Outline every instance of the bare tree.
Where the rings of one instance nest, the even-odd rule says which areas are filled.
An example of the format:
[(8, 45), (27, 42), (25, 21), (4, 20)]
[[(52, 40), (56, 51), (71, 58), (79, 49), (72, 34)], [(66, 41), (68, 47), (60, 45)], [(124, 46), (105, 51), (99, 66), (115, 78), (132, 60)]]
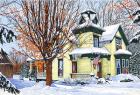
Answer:
[[(13, 42), (13, 38), (17, 38), (16, 37), (14, 33), (11, 29), (9, 29), (7, 25), (1, 24), (0, 25), (0, 43), (2, 44), (6, 42), (9, 42), (7, 43), (12, 42)], [(1, 11), (0, 16), (4, 16), (5, 15), (3, 11), (4, 8), (5, 10), (5, 6), (6, 7), (15, 2), (16, 1), (10, 1), (4, 2), (6, 1), (0, 1), (0, 13)]]
[[(52, 81), (52, 62), (56, 57), (59, 54), (63, 53), (70, 49), (71, 47), (69, 43), (71, 43), (73, 38), (73, 34), (72, 34), (71, 30), (74, 25), (76, 20), (79, 13), (78, 12), (79, 7), (77, 5), (76, 1), (72, 0), (21, 0), (20, 4), (21, 6), (20, 11), (10, 15), (8, 15), (14, 22), (14, 24), (17, 29), (20, 33), (18, 34), (22, 35), (21, 39), (26, 42), (27, 40), (27, 44), (29, 41), (31, 47), (35, 47), (36, 51), (38, 51), (41, 55), (45, 62), (46, 66), (46, 85), (51, 85)], [(17, 9), (15, 5), (14, 8), (12, 7), (11, 6), (9, 10), (12, 12), (13, 11), (18, 11), (18, 7)]]
[[(127, 14), (126, 10), (123, 9), (122, 7), (123, 7), (120, 3), (120, 2), (112, 0), (96, 1), (97, 0), (93, 1), (89, 1), (87, 0), (87, 3), (88, 7), (96, 12), (97, 12), (99, 20), (99, 23), (102, 27), (107, 26), (114, 24), (122, 23), (122, 25), (126, 27), (131, 23), (129, 21), (128, 23), (128, 18), (126, 14)], [(122, 3), (128, 7), (130, 7), (134, 4), (132, 2), (132, 5), (130, 1), (128, 4), (127, 0), (123, 0)]]
[(28, 58), (23, 54), (19, 52), (14, 49), (11, 49), (13, 50), (9, 53), (9, 57), (12, 62), (13, 60), (13, 63), (18, 64), (22, 64), (26, 62), (26, 58)]

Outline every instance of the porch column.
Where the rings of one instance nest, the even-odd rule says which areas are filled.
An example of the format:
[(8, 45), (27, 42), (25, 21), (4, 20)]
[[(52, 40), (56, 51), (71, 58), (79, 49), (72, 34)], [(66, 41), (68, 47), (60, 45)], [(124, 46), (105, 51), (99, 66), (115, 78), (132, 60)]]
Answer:
[(91, 62), (91, 75), (96, 75), (97, 77), (97, 65), (94, 64), (94, 59), (92, 59)]
[(94, 74), (95, 76), (94, 72), (93, 65), (93, 59), (91, 59), (91, 75)]

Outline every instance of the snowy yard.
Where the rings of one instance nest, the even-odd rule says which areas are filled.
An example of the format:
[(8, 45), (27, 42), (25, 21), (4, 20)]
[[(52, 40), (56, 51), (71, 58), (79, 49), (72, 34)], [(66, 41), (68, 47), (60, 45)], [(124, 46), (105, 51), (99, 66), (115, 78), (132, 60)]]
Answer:
[[(50, 87), (46, 87), (45, 85), (45, 82), (42, 82), (36, 83), (32, 81), (26, 81), (28, 80), (23, 81), (23, 80), (12, 79), (11, 81), (16, 87), (20, 89), (21, 92), (20, 95), (140, 95), (140, 79), (137, 78), (137, 77), (130, 75), (120, 75), (110, 78), (113, 80), (108, 83), (100, 84), (96, 84), (95, 82), (91, 82), (90, 84), (81, 85), (77, 85), (69, 86), (68, 85), (60, 84), (59, 82), (53, 83), (54, 84)], [(120, 82), (118, 81), (125, 79), (129, 79), (127, 78), (132, 79), (134, 80), (131, 82)], [(0, 95), (13, 95), (6, 92), (4, 92), (4, 91), (0, 89)]]

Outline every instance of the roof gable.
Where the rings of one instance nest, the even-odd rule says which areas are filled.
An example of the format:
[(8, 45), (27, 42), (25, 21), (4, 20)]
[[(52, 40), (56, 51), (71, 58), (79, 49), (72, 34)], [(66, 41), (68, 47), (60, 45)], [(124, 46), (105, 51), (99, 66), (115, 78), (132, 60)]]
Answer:
[(123, 40), (126, 45), (130, 44), (129, 43), (123, 30), (121, 26), (120, 26), (118, 30), (119, 30), (119, 34), (120, 33)]
[(10, 63), (11, 64), (12, 63), (7, 55), (7, 53), (2, 50), (4, 49), (1, 49), (0, 54), (0, 64), (6, 63)]
[(119, 32), (121, 36), (124, 41), (125, 44), (128, 45), (128, 41), (121, 26), (120, 24), (115, 24), (117, 25), (113, 25), (105, 27), (103, 28), (107, 31), (103, 32), (102, 36), (100, 40), (101, 42), (112, 41), (116, 35), (118, 31), (119, 31)]

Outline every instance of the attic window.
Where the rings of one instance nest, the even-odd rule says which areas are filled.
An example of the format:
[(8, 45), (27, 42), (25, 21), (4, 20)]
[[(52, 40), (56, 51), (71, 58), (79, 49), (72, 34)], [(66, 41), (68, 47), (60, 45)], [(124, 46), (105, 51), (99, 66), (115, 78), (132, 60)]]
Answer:
[(122, 49), (122, 39), (118, 37), (116, 37), (116, 50), (121, 49)]

